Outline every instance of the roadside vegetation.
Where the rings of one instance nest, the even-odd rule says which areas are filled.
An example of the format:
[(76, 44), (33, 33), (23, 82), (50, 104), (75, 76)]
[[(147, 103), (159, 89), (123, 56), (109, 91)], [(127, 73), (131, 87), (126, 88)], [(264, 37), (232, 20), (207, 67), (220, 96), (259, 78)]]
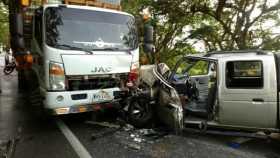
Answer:
[(142, 10), (148, 8), (151, 18), (150, 23), (152, 23), (155, 28), (156, 34), (156, 52), (155, 54), (157, 59), (161, 62), (165, 62), (172, 66), (178, 57), (186, 54), (209, 51), (220, 50), (253, 49), (261, 49), (277, 51), (280, 50), (280, 21), (279, 17), (280, 13), (280, 0), (216, 0), (214, 1), (208, 0), (130, 0), (123, 0), (123, 9), (141, 18)]
[[(172, 66), (179, 57), (186, 54), (218, 50), (253, 49), (261, 49), (277, 51), (280, 50), (280, 0), (217, 0), (213, 1), (209, 0), (128, 0), (122, 0), (122, 4), (123, 10), (131, 13), (137, 17), (137, 21), (139, 25), (140, 35), (144, 23), (142, 19), (143, 14), (143, 10), (150, 13), (151, 19), (145, 23), (150, 23), (154, 26), (156, 34), (155, 39), (155, 52), (154, 56), (158, 61), (167, 63)], [(8, 7), (0, 2), (0, 43), (4, 45), (9, 45)]]
[(4, 45), (5, 46), (9, 45), (9, 30), (8, 13), (8, 7), (5, 5), (0, 1), (0, 45)]

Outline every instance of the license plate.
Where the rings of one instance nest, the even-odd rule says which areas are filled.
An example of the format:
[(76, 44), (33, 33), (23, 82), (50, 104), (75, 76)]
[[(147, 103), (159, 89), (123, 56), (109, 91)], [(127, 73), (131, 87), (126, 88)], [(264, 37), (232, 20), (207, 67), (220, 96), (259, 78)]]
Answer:
[(113, 100), (113, 98), (108, 92), (104, 91), (103, 92), (102, 90), (98, 92), (93, 94), (93, 102), (101, 102)]

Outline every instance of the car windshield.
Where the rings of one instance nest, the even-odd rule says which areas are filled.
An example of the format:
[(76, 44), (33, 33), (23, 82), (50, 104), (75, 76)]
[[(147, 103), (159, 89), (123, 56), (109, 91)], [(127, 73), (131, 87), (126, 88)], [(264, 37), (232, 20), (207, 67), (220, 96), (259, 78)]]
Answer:
[(47, 45), (57, 48), (64, 49), (78, 48), (90, 50), (131, 50), (137, 48), (138, 43), (136, 27), (134, 18), (130, 16), (121, 14), (88, 10), (70, 8), (62, 7), (48, 7), (45, 12), (46, 34), (46, 41)]

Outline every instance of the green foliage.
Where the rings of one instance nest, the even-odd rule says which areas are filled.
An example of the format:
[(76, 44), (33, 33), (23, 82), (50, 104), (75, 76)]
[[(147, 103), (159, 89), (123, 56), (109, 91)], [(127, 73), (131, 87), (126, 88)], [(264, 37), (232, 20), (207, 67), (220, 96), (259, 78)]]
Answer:
[[(157, 1), (157, 2), (150, 0), (141, 1), (139, 0), (134, 1), (130, 0), (124, 0), (122, 5), (125, 11), (127, 11), (139, 17), (138, 19), (142, 19), (140, 13), (144, 8), (149, 8), (152, 16), (150, 23), (154, 26), (156, 35), (155, 38), (155, 45), (156, 49), (155, 51), (154, 58), (156, 58), (158, 62), (165, 62), (171, 66), (173, 66), (178, 58), (183, 55), (191, 53), (195, 53), (195, 49), (188, 43), (184, 36), (184, 30), (185, 26), (192, 24), (195, 19), (195, 16), (189, 17), (183, 12), (177, 12), (176, 9), (177, 4), (182, 3), (178, 1)], [(143, 35), (143, 28), (144, 27), (139, 27), (140, 36)], [(143, 26), (144, 25), (142, 20), (138, 20), (138, 25)], [(177, 15), (181, 13), (183, 15)]]
[[(280, 34), (274, 34), (273, 28), (280, 27), (280, 0), (271, 5), (267, 0), (237, 0), (233, 1), (221, 0), (191, 0), (193, 1), (185, 0), (122, 0), (122, 4), (123, 10), (132, 14), (136, 17), (140, 37), (143, 37), (143, 26), (148, 23), (154, 26), (156, 35), (154, 36), (156, 50), (152, 56), (159, 62), (165, 62), (172, 67), (180, 57), (189, 54), (208, 51), (219, 50), (248, 49), (264, 49), (276, 51), (280, 50)], [(7, 7), (2, 4), (0, 6), (0, 43), (8, 43), (9, 32)], [(147, 22), (143, 22), (142, 15), (143, 9), (148, 9), (151, 14), (151, 20)], [(193, 44), (197, 43), (204, 45), (205, 49), (200, 50)], [(147, 56), (143, 52), (141, 48), (141, 56)], [(265, 26), (269, 22), (271, 22), (271, 26)]]
[(181, 61), (176, 71), (176, 74), (184, 75), (187, 72), (188, 75), (192, 76), (203, 75), (207, 75), (208, 73), (209, 66), (209, 62), (207, 61), (199, 60), (193, 61), (195, 60), (190, 61), (192, 60), (183, 60), (185, 61)]
[(206, 75), (208, 74), (208, 70), (209, 62), (207, 61), (200, 60), (196, 62), (194, 66), (192, 66), (192, 67), (188, 72), (189, 75), (192, 76), (202, 75)]
[(0, 4), (0, 44), (9, 45), (9, 30), (8, 15), (8, 11), (7, 6), (6, 6), (1, 3)]
[[(174, 63), (180, 56), (201, 51), (225, 50), (244, 49), (264, 49), (277, 51), (280, 50), (280, 34), (274, 34), (273, 31), (276, 27), (280, 27), (280, 21), (279, 17), (280, 13), (280, 1), (272, 4), (265, 0), (239, 0), (235, 1), (217, 0), (213, 1), (209, 0), (195, 0), (191, 1), (185, 0), (124, 0), (123, 2), (124, 10), (129, 12), (139, 17), (141, 11), (145, 8), (149, 8), (152, 15), (152, 23), (154, 26), (157, 34), (155, 38), (156, 54), (156, 58), (161, 62), (165, 62), (170, 65), (174, 65)], [(206, 50), (198, 50), (192, 43), (198, 42), (203, 44)], [(269, 21), (275, 25), (267, 27)], [(140, 26), (140, 34), (142, 28)]]

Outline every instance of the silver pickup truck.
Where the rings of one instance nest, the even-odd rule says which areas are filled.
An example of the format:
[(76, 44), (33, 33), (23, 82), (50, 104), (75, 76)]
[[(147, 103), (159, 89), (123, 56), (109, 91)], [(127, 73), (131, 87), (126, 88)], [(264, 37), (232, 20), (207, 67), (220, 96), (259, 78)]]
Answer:
[(148, 75), (152, 68), (145, 67), (141, 70), (142, 78), (142, 82), (149, 86), (151, 90), (151, 98), (156, 101), (155, 109), (166, 112), (156, 112), (160, 119), (167, 124), (180, 130), (186, 126), (197, 125), (202, 128), (211, 127), (255, 131), (278, 132), (280, 127), (279, 114), (280, 66), (279, 62), (280, 58), (280, 54), (276, 54), (262, 51), (231, 51), (229, 52), (214, 52), (202, 55), (194, 55), (181, 58), (177, 63), (174, 69), (170, 70), (166, 69), (162, 71), (163, 66), (159, 65), (153, 67), (153, 75)]

